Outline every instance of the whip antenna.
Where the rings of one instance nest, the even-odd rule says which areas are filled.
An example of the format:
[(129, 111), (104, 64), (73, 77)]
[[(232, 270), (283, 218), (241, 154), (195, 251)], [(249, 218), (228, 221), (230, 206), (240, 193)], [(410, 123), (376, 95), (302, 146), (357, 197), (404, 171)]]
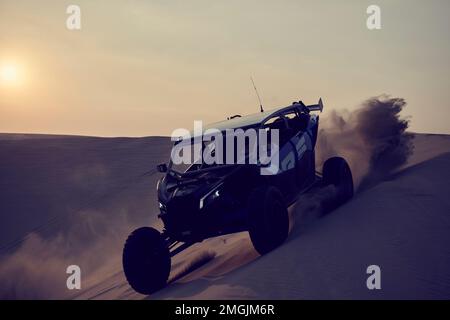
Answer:
[(257, 89), (254, 82), (253, 78), (251, 76), (251, 80), (256, 94), (260, 105), (260, 112), (264, 112), (263, 106), (261, 100)]

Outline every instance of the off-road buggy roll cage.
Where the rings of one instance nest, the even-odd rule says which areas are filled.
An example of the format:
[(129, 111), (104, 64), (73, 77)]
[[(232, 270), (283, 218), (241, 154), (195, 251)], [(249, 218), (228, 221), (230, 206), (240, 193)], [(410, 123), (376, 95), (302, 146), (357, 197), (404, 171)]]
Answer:
[[(289, 106), (263, 112), (244, 117), (240, 115), (235, 115), (230, 117), (225, 121), (211, 124), (205, 128), (205, 130), (215, 128), (221, 130), (223, 135), (226, 136), (225, 129), (242, 129), (244, 130), (252, 128), (256, 129), (265, 128), (270, 128), (271, 126), (266, 124), (269, 120), (278, 117), (281, 121), (278, 123), (272, 124), (272, 128), (283, 130), (283, 126), (286, 128), (292, 127), (284, 115), (293, 111), (297, 112), (297, 119), (299, 123), (295, 126), (297, 130), (306, 130), (307, 121), (309, 120), (309, 113), (313, 111), (323, 111), (323, 103), (321, 98), (317, 104), (309, 105), (305, 105), (302, 101), (296, 102)], [(190, 170), (193, 164), (183, 172), (173, 169), (173, 163), (171, 159), (168, 166), (164, 164), (158, 166), (158, 170), (163, 173), (166, 172), (180, 178), (192, 176), (204, 172), (220, 169), (228, 166), (229, 167), (235, 166), (237, 164), (218, 164), (206, 168), (202, 168), (194, 170)], [(180, 137), (178, 141), (175, 142), (175, 145), (186, 141), (186, 138)], [(193, 135), (188, 141), (194, 142), (195, 136)], [(202, 143), (202, 153), (206, 143)], [(246, 120), (250, 117), (250, 121)]]

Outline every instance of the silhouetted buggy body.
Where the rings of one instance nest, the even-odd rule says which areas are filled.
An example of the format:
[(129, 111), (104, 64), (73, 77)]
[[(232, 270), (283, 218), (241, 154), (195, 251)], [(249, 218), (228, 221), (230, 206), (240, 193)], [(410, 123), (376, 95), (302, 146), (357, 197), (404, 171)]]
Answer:
[[(300, 101), (289, 106), (243, 117), (235, 116), (226, 121), (212, 124), (207, 128), (216, 128), (226, 139), (230, 129), (278, 130), (278, 159), (276, 170), (270, 171), (271, 167), (260, 162), (239, 164), (206, 164), (198, 161), (189, 166), (176, 164), (171, 160), (168, 165), (164, 164), (158, 166), (159, 171), (165, 173), (158, 183), (159, 216), (165, 225), (162, 233), (153, 228), (145, 227), (135, 230), (126, 241), (123, 253), (123, 265), (125, 274), (130, 285), (140, 293), (149, 294), (165, 286), (170, 272), (171, 257), (194, 243), (202, 241), (207, 238), (236, 232), (247, 231), (256, 250), (261, 254), (267, 253), (283, 243), (288, 236), (289, 220), (287, 209), (302, 194), (316, 185), (335, 185), (337, 191), (333, 206), (338, 206), (353, 196), (353, 183), (350, 169), (346, 161), (339, 157), (330, 158), (324, 163), (322, 175), (316, 172), (314, 151), (318, 135), (319, 116), (310, 112), (323, 110), (322, 100), (318, 104), (307, 106)], [(175, 143), (174, 148), (180, 143), (187, 143), (186, 139)], [(202, 148), (207, 147), (202, 142)]]

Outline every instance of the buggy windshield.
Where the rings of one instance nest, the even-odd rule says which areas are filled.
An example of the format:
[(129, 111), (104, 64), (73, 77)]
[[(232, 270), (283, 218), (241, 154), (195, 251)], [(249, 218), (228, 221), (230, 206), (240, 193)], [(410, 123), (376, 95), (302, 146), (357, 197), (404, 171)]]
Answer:
[(218, 136), (222, 137), (216, 141), (214, 138), (210, 139), (196, 139), (192, 138), (179, 141), (175, 143), (172, 149), (171, 158), (169, 165), (169, 170), (178, 174), (183, 174), (200, 170), (220, 168), (227, 166), (241, 164), (256, 164), (256, 157), (253, 163), (249, 161), (249, 154), (257, 155), (257, 137), (251, 138), (241, 138), (239, 143), (235, 135), (228, 135), (223, 132)]

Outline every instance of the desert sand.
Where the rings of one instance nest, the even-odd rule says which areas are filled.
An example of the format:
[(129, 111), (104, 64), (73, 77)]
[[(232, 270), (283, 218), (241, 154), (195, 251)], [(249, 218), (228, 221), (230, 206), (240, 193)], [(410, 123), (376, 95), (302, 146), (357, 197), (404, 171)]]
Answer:
[[(450, 242), (450, 136), (415, 134), (414, 151), (407, 163), (368, 188), (356, 193), (353, 200), (327, 215), (321, 214), (321, 196), (326, 197), (327, 191), (323, 190), (304, 195), (290, 210), (293, 222), (287, 243), (262, 258), (254, 251), (246, 232), (207, 240), (195, 245), (174, 258), (170, 285), (150, 297), (135, 293), (128, 285), (121, 270), (121, 248), (128, 233), (138, 226), (151, 225), (162, 228), (157, 219), (156, 182), (160, 175), (153, 170), (156, 164), (166, 161), (170, 150), (170, 139), (161, 137), (137, 138), (100, 138), (86, 137), (0, 134), (0, 205), (1, 223), (0, 298), (136, 299), (369, 299), (450, 298), (450, 252), (447, 247)], [(70, 264), (79, 264), (82, 270), (82, 289), (71, 291), (66, 288), (65, 267)], [(368, 290), (366, 286), (366, 267), (373, 264), (381, 267), (381, 290)]]

